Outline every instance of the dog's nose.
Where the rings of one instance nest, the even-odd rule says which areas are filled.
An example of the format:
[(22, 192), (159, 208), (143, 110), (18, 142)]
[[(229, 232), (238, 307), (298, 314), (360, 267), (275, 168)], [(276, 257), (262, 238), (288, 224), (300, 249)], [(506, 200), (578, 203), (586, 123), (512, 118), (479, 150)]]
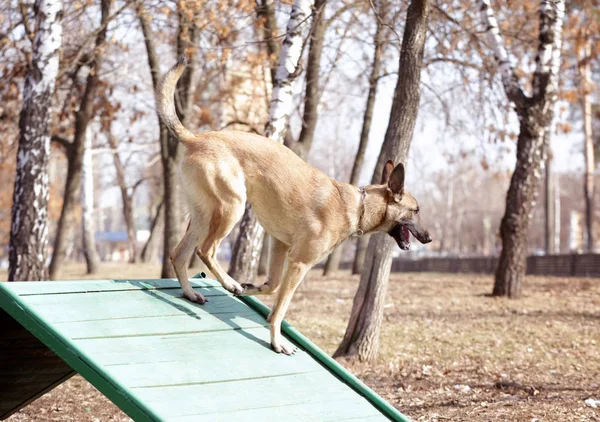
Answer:
[(429, 243), (433, 240), (432, 239), (428, 232), (427, 235), (426, 233), (423, 239), (423, 242), (421, 243), (425, 244)]

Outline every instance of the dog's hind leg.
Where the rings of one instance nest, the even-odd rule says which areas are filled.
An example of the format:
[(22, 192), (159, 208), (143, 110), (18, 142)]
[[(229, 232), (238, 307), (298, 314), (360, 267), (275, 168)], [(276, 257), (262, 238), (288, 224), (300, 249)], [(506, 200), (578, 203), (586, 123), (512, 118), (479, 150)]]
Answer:
[(208, 268), (215, 276), (225, 289), (235, 294), (242, 294), (243, 290), (242, 286), (228, 275), (221, 267), (216, 258), (218, 249), (221, 242), (231, 231), (244, 212), (244, 203), (239, 201), (233, 201), (228, 204), (222, 203), (218, 204), (213, 210), (208, 233), (201, 243), (197, 251), (197, 254)]
[(193, 302), (198, 302), (202, 304), (206, 302), (206, 298), (200, 293), (194, 291), (188, 279), (187, 268), (189, 259), (192, 254), (195, 247), (197, 246), (198, 239), (204, 236), (199, 232), (203, 226), (197, 220), (196, 216), (192, 213), (186, 232), (181, 240), (174, 250), (170, 255), (170, 259), (184, 294), (184, 296)]
[(243, 295), (272, 294), (278, 291), (282, 277), (285, 265), (285, 261), (290, 248), (289, 246), (270, 236), (270, 249), (267, 281), (262, 286), (256, 286), (252, 284), (243, 284), (244, 291)]

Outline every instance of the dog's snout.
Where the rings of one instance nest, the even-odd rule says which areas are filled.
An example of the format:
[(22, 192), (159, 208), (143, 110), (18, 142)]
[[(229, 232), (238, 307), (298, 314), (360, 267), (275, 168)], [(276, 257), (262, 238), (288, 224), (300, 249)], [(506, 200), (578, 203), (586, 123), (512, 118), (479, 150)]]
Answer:
[(433, 240), (432, 239), (429, 233), (425, 233), (424, 237), (423, 235), (423, 239), (422, 243), (425, 244), (429, 243)]

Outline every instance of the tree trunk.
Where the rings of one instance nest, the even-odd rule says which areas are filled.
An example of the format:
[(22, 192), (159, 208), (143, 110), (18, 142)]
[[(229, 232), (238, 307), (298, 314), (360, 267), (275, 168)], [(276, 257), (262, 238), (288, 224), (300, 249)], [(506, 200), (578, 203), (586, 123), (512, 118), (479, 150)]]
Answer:
[(95, 239), (95, 227), (93, 218), (94, 204), (94, 182), (93, 169), (92, 146), (92, 137), (91, 130), (88, 128), (85, 135), (84, 148), (82, 160), (82, 193), (81, 197), (82, 215), (82, 240), (84, 255), (86, 262), (87, 274), (93, 274), (97, 273), (100, 265), (100, 259), (97, 251)]
[(558, 254), (561, 252), (561, 235), (560, 237), (561, 229), (561, 214), (560, 181), (558, 174), (555, 174), (554, 183), (554, 198), (555, 202), (554, 207), (554, 218), (555, 216), (554, 225), (554, 252)]
[(480, 8), (488, 37), (488, 41), (494, 52), (494, 57), (499, 66), (503, 84), (507, 97), (513, 104), (520, 121), (520, 131), (517, 144), (517, 158), (516, 165), (507, 194), (505, 214), (501, 222), (500, 231), (502, 242), (502, 249), (495, 277), (493, 295), (515, 298), (521, 295), (526, 268), (528, 227), (532, 209), (536, 199), (538, 180), (541, 176), (541, 163), (545, 157), (547, 144), (544, 139), (551, 126), (558, 89), (558, 75), (560, 64), (560, 51), (562, 44), (562, 23), (564, 15), (564, 0), (556, 0), (541, 3), (539, 12), (540, 20), (536, 66), (532, 82), (532, 97), (527, 97), (519, 85), (518, 79), (503, 44), (497, 22), (489, 0), (480, 0)]
[(247, 203), (244, 214), (240, 223), (239, 233), (233, 246), (231, 259), (228, 274), (237, 281), (242, 284), (246, 283), (251, 284), (254, 282), (257, 272), (265, 234), (263, 229), (254, 215), (249, 203)]
[(370, 235), (363, 235), (357, 239), (356, 244), (355, 258), (353, 263), (352, 274), (362, 274), (368, 245), (370, 239)]
[(133, 208), (133, 192), (130, 194), (127, 186), (124, 168), (117, 149), (118, 145), (117, 140), (109, 133), (108, 138), (110, 147), (112, 151), (113, 160), (115, 167), (117, 183), (119, 187), (121, 194), (123, 215), (127, 233), (128, 242), (129, 263), (135, 263), (137, 260), (137, 241)]
[(323, 276), (328, 276), (338, 271), (342, 259), (343, 251), (343, 247), (345, 243), (342, 243), (331, 252), (328, 257), (325, 264), (323, 272)]
[(583, 84), (582, 95), (582, 104), (584, 121), (585, 155), (585, 178), (584, 182), (585, 214), (586, 250), (589, 254), (594, 252), (594, 232), (593, 228), (594, 214), (594, 198), (595, 194), (594, 179), (595, 162), (593, 137), (592, 130), (592, 118), (591, 95), (592, 86), (590, 66), (590, 58), (592, 54), (592, 47), (591, 40), (589, 37), (586, 43), (584, 64), (580, 69), (581, 83)]
[[(273, 85), (273, 91), (270, 105), (269, 118), (265, 126), (265, 135), (277, 142), (283, 143), (288, 128), (289, 116), (292, 106), (292, 84), (300, 72), (298, 67), (301, 60), (304, 36), (308, 28), (312, 4), (311, 0), (295, 0), (292, 7), (285, 37), (280, 54), (278, 67)], [(240, 225), (240, 232), (235, 243), (228, 273), (233, 278), (242, 283), (252, 283), (256, 275), (265, 231), (255, 218), (248, 203)]]
[(276, 39), (277, 29), (277, 24), (275, 14), (274, 0), (257, 0), (256, 5), (256, 9), (257, 17), (262, 20), (263, 36), (263, 40), (266, 44), (269, 57), (270, 66), (271, 82), (273, 84), (276, 78), (277, 66), (280, 50), (280, 46), (278, 40)]
[(544, 235), (545, 239), (545, 253), (549, 255), (553, 254), (555, 250), (554, 240), (555, 232), (554, 223), (555, 225), (555, 212), (554, 205), (555, 207), (554, 188), (552, 166), (552, 162), (553, 158), (550, 149), (550, 139), (546, 141), (548, 152), (545, 164), (545, 231)]
[(104, 49), (104, 45), (106, 41), (107, 23), (110, 17), (109, 13), (112, 0), (101, 0), (101, 16), (100, 29), (96, 36), (93, 57), (90, 67), (85, 90), (81, 102), (80, 107), (75, 116), (75, 132), (72, 142), (67, 149), (67, 175), (62, 208), (54, 244), (54, 251), (50, 265), (50, 279), (58, 279), (66, 256), (68, 246), (72, 239), (72, 232), (75, 215), (75, 206), (78, 201), (80, 193), (82, 162), (87, 126), (93, 115), (93, 102), (99, 83), (99, 78)]
[[(159, 117), (159, 138), (163, 171), (164, 207), (164, 227), (163, 258), (161, 278), (172, 278), (176, 277), (175, 273), (169, 258), (170, 254), (175, 248), (180, 239), (180, 231), (181, 219), (179, 207), (179, 197), (177, 187), (177, 165), (179, 153), (179, 141), (171, 135)], [(138, 10), (139, 19), (145, 41), (148, 61), (154, 89), (156, 89), (161, 78), (160, 63), (154, 44), (154, 40), (150, 25), (151, 17), (140, 3)], [(179, 28), (177, 42), (177, 52), (178, 56), (190, 53), (189, 50), (195, 46), (197, 31), (190, 16), (180, 8), (179, 13)], [(187, 111), (192, 98), (190, 93), (192, 76), (195, 68), (194, 61), (190, 59), (190, 64), (186, 68), (177, 85), (177, 93), (178, 97), (176, 104), (181, 106), (177, 110), (180, 120), (185, 124), (186, 120), (183, 114)]]
[[(358, 184), (364, 162), (364, 158), (369, 139), (370, 130), (373, 118), (373, 114), (381, 68), (384, 40), (384, 27), (380, 21), (376, 18), (376, 32), (374, 38), (374, 44), (375, 46), (371, 72), (369, 79), (369, 88), (365, 110), (363, 117), (363, 123), (360, 136), (359, 145), (354, 161), (350, 179), (350, 183), (355, 185)], [(368, 244), (368, 236), (358, 237), (352, 272), (354, 274), (361, 274)], [(325, 274), (327, 275), (327, 267), (331, 265), (333, 272), (339, 268), (339, 260), (337, 266), (332, 263), (326, 265)]]
[[(388, 126), (382, 147), (373, 176), (374, 182), (379, 183), (385, 162), (391, 158), (396, 162), (406, 163), (417, 117), (420, 98), (420, 74), (426, 37), (429, 8), (429, 0), (412, 0), (408, 7), (400, 57), (399, 73)], [(372, 361), (377, 357), (379, 336), (389, 275), (391, 269), (393, 240), (385, 234), (379, 233), (370, 237), (367, 253), (359, 287), (354, 299), (350, 320), (343, 339), (334, 356), (356, 356), (362, 361)]]
[(493, 295), (498, 296), (506, 296), (514, 298), (521, 296), (523, 281), (526, 269), (526, 262), (528, 251), (528, 228), (532, 210), (537, 194), (537, 186), (540, 175), (542, 158), (545, 153), (544, 127), (538, 123), (541, 117), (528, 112), (520, 117), (521, 122), (517, 148), (517, 157), (530, 157), (530, 160), (518, 159), (507, 194), (505, 214), (501, 222), (500, 231), (502, 242), (502, 249), (496, 273)]
[(153, 246), (158, 232), (157, 228), (158, 228), (162, 216), (163, 204), (162, 199), (156, 208), (155, 215), (151, 223), (150, 234), (142, 250), (141, 254), (141, 258), (142, 262), (146, 263), (151, 262), (153, 257), (156, 257), (155, 253), (156, 251)]
[(49, 187), (48, 171), (50, 152), (50, 138), (49, 127), (52, 109), (52, 98), (59, 66), (59, 55), (62, 39), (62, 0), (37, 0), (35, 6), (37, 13), (36, 35), (34, 40), (32, 61), (26, 76), (23, 91), (23, 106), (19, 122), (20, 132), (13, 198), (9, 252), (9, 281), (37, 281), (47, 279), (48, 209)]
[(270, 240), (268, 236), (269, 235), (265, 235), (262, 248), (261, 253), (259, 260), (258, 270), (257, 273), (259, 276), (266, 275), (268, 271), (269, 257), (269, 244)]
[(306, 72), (306, 84), (304, 100), (304, 106), (302, 122), (302, 128), (297, 142), (290, 143), (291, 139), (287, 137), (285, 144), (291, 149), (301, 158), (305, 160), (308, 156), (314, 139), (314, 135), (318, 121), (318, 108), (320, 100), (320, 92), (319, 88), (320, 80), (320, 66), (324, 40), (326, 25), (324, 18), (324, 0), (316, 0), (314, 7), (314, 14), (312, 22), (311, 33)]

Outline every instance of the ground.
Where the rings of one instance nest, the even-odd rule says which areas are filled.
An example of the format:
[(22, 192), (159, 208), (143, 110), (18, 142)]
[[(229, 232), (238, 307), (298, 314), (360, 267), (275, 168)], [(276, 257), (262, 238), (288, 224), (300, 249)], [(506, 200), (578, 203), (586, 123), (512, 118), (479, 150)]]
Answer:
[[(600, 400), (600, 279), (584, 278), (527, 277), (523, 298), (518, 300), (499, 299), (486, 296), (492, 289), (492, 276), (463, 274), (403, 273), (391, 275), (380, 342), (380, 359), (371, 365), (339, 360), (368, 385), (408, 416), (417, 421), (600, 421), (600, 409), (593, 409), (583, 402), (589, 398)], [(286, 319), (331, 355), (342, 338), (359, 278), (342, 271), (334, 277), (323, 278), (318, 270), (313, 270), (294, 298)], [(82, 378), (76, 376), (11, 417), (7, 421), (126, 421), (130, 420)], [(70, 266), (64, 276), (70, 279), (95, 278), (153, 278), (160, 272), (156, 266), (104, 266), (102, 274), (84, 278), (82, 266)]]

